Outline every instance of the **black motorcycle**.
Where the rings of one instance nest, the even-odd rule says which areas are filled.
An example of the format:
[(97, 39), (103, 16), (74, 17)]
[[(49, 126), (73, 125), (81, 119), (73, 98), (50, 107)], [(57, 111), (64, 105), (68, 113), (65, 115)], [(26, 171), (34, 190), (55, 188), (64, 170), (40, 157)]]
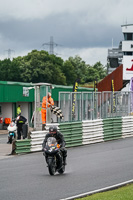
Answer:
[(46, 161), (48, 165), (49, 174), (52, 175), (54, 175), (57, 171), (59, 174), (63, 174), (65, 170), (65, 165), (63, 163), (63, 155), (59, 145), (54, 137), (49, 137), (47, 141), (46, 146), (44, 149), (44, 153)]

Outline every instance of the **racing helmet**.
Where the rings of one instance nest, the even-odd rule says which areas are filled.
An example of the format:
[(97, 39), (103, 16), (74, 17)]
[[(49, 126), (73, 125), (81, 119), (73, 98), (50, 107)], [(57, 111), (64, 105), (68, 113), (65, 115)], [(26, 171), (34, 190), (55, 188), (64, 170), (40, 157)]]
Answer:
[(50, 126), (49, 129), (49, 133), (54, 134), (58, 133), (57, 132), (57, 127), (55, 126)]

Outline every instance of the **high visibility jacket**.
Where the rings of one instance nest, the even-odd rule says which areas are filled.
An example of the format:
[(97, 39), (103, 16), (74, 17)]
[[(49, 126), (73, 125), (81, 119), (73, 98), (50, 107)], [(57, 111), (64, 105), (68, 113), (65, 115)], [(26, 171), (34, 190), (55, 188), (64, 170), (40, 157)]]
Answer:
[(54, 103), (54, 102), (52, 98), (50, 96), (49, 98), (45, 96), (44, 98), (43, 96), (42, 105), (41, 111), (42, 117), (42, 124), (46, 124), (46, 111), (47, 107), (49, 107), (55, 104)]
[(42, 104), (42, 108), (44, 108), (47, 109), (45, 108), (52, 106), (50, 105), (54, 105), (54, 102), (52, 98), (50, 96), (49, 99), (46, 95), (44, 98), (43, 96)]
[(21, 112), (21, 110), (19, 106), (17, 109), (17, 114), (18, 116)]

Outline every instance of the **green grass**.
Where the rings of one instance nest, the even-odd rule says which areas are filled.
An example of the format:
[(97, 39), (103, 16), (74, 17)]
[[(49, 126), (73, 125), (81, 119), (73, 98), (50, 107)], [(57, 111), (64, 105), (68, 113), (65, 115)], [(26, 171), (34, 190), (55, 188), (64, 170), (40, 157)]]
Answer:
[(133, 200), (133, 184), (128, 184), (130, 185), (127, 185), (123, 187), (121, 187), (117, 189), (105, 192), (103, 192), (91, 195), (83, 198), (77, 199), (78, 200)]

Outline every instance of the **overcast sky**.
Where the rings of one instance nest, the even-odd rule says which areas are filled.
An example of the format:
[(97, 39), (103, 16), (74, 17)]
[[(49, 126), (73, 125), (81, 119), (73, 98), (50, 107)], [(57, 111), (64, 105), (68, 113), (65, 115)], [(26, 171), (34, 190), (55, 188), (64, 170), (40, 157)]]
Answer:
[(54, 44), (53, 47), (54, 53), (65, 60), (72, 56), (74, 57), (78, 55), (88, 64), (94, 65), (99, 60), (104, 66), (107, 61), (107, 55), (108, 49), (114, 47), (118, 47), (120, 40), (124, 40), (121, 29), (121, 25), (126, 24), (133, 24), (133, 0), (0, 0), (0, 60), (8, 57), (10, 51), (11, 49), (11, 57), (23, 56), (34, 49), (41, 50), (45, 50), (49, 52), (50, 46), (50, 38), (52, 35)]

